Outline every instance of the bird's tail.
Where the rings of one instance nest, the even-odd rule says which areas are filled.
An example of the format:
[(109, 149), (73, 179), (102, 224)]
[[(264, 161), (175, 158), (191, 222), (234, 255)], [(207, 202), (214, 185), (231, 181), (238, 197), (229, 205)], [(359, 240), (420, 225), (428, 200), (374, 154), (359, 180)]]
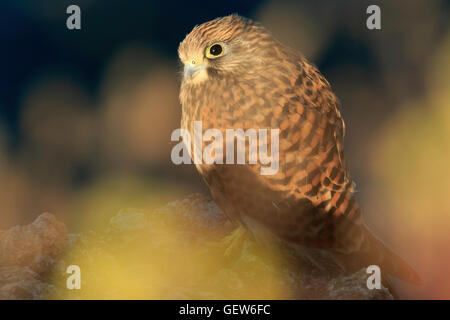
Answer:
[(364, 232), (366, 235), (366, 239), (365, 243), (359, 251), (339, 257), (337, 258), (344, 266), (347, 271), (355, 271), (363, 267), (366, 267), (370, 265), (377, 265), (381, 270), (382, 274), (385, 273), (412, 284), (419, 285), (423, 284), (422, 280), (416, 271), (401, 257), (390, 249), (369, 230), (364, 226)]

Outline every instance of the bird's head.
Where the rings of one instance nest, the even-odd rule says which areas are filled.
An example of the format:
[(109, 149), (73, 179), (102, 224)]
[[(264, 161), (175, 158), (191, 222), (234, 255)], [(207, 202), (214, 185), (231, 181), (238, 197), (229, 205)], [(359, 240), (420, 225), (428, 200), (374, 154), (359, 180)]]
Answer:
[(180, 44), (178, 51), (179, 57), (184, 66), (184, 73), (183, 80), (192, 83), (199, 83), (211, 78), (232, 75), (237, 75), (241, 72), (250, 72), (267, 61), (266, 57), (271, 55), (271, 50), (274, 40), (271, 34), (258, 24), (248, 19), (235, 15), (231, 15), (207, 22), (195, 27)]

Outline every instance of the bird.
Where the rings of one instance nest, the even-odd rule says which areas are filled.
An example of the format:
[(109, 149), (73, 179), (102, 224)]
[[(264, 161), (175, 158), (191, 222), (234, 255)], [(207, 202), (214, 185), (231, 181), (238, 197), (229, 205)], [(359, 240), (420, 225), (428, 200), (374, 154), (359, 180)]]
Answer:
[[(383, 273), (414, 284), (421, 284), (421, 278), (406, 261), (389, 248), (370, 231), (363, 221), (362, 212), (356, 199), (355, 184), (350, 176), (344, 152), (345, 125), (340, 110), (340, 104), (329, 83), (316, 67), (300, 53), (283, 44), (260, 23), (233, 13), (195, 26), (178, 47), (178, 55), (183, 67), (179, 98), (182, 109), (181, 125), (191, 136), (195, 135), (194, 125), (196, 121), (201, 121), (203, 129), (215, 129), (224, 134), (227, 129), (277, 129), (279, 134), (278, 153), (278, 171), (270, 175), (261, 175), (261, 163), (196, 163), (197, 169), (206, 183), (213, 199), (228, 217), (256, 236), (267, 234), (294, 247), (325, 252), (331, 256), (347, 272), (353, 272), (370, 265), (378, 265)], [(225, 152), (216, 156), (225, 158)], [(247, 152), (249, 148), (246, 143), (244, 147)]]

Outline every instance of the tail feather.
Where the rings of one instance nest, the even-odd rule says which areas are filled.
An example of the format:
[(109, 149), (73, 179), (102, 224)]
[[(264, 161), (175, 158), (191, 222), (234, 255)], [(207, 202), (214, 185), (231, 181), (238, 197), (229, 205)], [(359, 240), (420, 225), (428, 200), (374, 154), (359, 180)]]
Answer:
[(362, 267), (366, 267), (370, 265), (376, 265), (380, 267), (382, 273), (386, 273), (409, 283), (417, 285), (422, 285), (423, 281), (415, 270), (402, 258), (388, 247), (371, 232), (364, 226), (364, 232), (366, 235), (366, 240), (360, 251), (348, 254), (344, 256), (338, 257), (348, 271), (356, 271)]

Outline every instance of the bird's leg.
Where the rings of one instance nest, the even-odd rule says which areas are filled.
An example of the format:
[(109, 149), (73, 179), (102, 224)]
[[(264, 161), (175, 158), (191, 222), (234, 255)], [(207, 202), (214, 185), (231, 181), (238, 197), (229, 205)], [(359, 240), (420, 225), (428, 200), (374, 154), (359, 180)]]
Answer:
[(224, 254), (227, 257), (232, 257), (235, 252), (241, 248), (246, 235), (247, 235), (247, 231), (243, 226), (239, 224), (237, 228), (229, 235), (228, 235), (221, 240), (221, 241), (226, 247)]
[(237, 255), (239, 255), (242, 250), (243, 244), (246, 238), (247, 238), (248, 232), (245, 227), (239, 224), (231, 233), (220, 240), (216, 242), (210, 243), (210, 247), (211, 246), (223, 252), (223, 255), (228, 258)]

